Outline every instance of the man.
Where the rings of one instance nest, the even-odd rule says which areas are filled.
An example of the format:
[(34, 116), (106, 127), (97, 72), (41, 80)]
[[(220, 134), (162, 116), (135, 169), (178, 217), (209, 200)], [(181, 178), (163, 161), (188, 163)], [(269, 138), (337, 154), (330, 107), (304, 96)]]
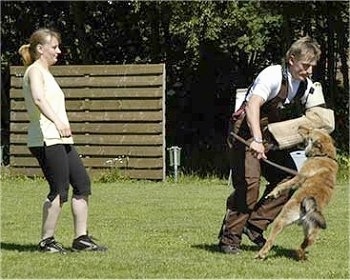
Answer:
[[(230, 156), (234, 191), (227, 199), (226, 212), (219, 236), (219, 247), (225, 253), (235, 254), (240, 252), (240, 245), (243, 232), (247, 235), (251, 241), (261, 247), (265, 242), (262, 233), (278, 214), (285, 203), (290, 198), (290, 193), (285, 193), (277, 199), (263, 199), (279, 182), (290, 178), (289, 174), (265, 163), (262, 158), (270, 160), (289, 168), (296, 169), (294, 162), (290, 155), (290, 149), (301, 143), (302, 139), (297, 133), (297, 129), (300, 124), (307, 124), (328, 129), (331, 132), (334, 128), (333, 111), (324, 108), (325, 104), (322, 89), (310, 80), (313, 69), (320, 57), (321, 52), (318, 43), (309, 37), (303, 37), (293, 43), (287, 52), (283, 65), (276, 65), (270, 66), (261, 71), (248, 91), (240, 110), (233, 116), (232, 131), (248, 141), (249, 147), (231, 137), (230, 144)], [(262, 197), (258, 202), (260, 179), (261, 175), (267, 180), (268, 184)]]

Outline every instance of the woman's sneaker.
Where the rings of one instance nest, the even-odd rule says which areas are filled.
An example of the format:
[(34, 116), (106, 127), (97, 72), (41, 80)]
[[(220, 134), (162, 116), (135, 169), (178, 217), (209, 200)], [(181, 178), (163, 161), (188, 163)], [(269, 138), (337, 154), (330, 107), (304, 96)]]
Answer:
[(74, 251), (106, 251), (107, 249), (107, 247), (98, 245), (91, 239), (94, 239), (90, 236), (86, 235), (83, 235), (73, 240), (72, 249)]
[(39, 251), (43, 252), (56, 253), (66, 254), (67, 252), (60, 243), (57, 242), (54, 238), (55, 237), (48, 237), (50, 238), (43, 239), (43, 240), (39, 242), (38, 247), (39, 247)]

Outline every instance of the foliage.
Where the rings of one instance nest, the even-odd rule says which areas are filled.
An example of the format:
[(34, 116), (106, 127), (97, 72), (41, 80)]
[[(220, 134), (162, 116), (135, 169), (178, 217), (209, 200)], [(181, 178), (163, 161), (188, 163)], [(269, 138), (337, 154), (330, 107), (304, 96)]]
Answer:
[[(314, 79), (322, 83), (327, 103), (336, 113), (336, 126), (339, 130), (334, 133), (337, 143), (348, 143), (349, 128), (348, 124), (349, 82), (348, 72), (349, 1), (183, 1), (1, 1), (2, 16), (1, 21), (1, 43), (2, 77), (5, 70), (4, 65), (20, 65), (20, 59), (17, 51), (35, 29), (44, 26), (52, 27), (61, 32), (63, 38), (61, 64), (104, 64), (165, 63), (167, 75), (167, 95), (166, 100), (167, 122), (166, 132), (168, 145), (182, 146), (189, 165), (183, 167), (191, 171), (195, 168), (199, 171), (207, 167), (208, 162), (200, 159), (212, 153), (224, 154), (228, 119), (234, 106), (236, 89), (247, 87), (259, 71), (267, 65), (279, 62), (292, 41), (301, 36), (308, 34), (318, 40), (322, 48), (322, 56), (314, 75)], [(213, 162), (209, 169), (218, 169), (222, 162)], [(193, 162), (194, 155), (200, 160)], [(347, 147), (340, 148), (348, 153)], [(224, 167), (219, 172), (226, 172)]]
[[(302, 230), (298, 225), (292, 225), (280, 234), (266, 262), (253, 259), (258, 249), (244, 236), (242, 242), (242, 254), (235, 256), (221, 254), (217, 249), (217, 235), (224, 212), (225, 200), (231, 189), (225, 181), (190, 179), (178, 183), (130, 182), (125, 181), (105, 184), (94, 184), (89, 211), (89, 232), (98, 239), (98, 243), (108, 246), (107, 253), (77, 253), (69, 252), (66, 256), (36, 252), (36, 246), (40, 237), (41, 211), (43, 199), (47, 192), (47, 186), (45, 182), (29, 180), (14, 184), (11, 180), (2, 181), (1, 192), (1, 279), (19, 279), (144, 279), (160, 278), (203, 279), (221, 278), (226, 279), (349, 279), (349, 250), (348, 233), (349, 208), (349, 189), (347, 184), (337, 186), (332, 200), (324, 213), (327, 220), (327, 229), (321, 232), (318, 241), (309, 249), (308, 262), (297, 262), (291, 257), (293, 248), (299, 245), (302, 239)], [(73, 236), (72, 217), (68, 203), (63, 209), (55, 238), (67, 248), (71, 247)]]
[(115, 182), (119, 180), (124, 180), (121, 170), (120, 170), (117, 168), (111, 168), (102, 172), (94, 178), (94, 181), (98, 183), (110, 183)]
[(337, 87), (335, 90), (335, 102), (337, 105), (334, 111), (336, 123), (335, 124), (336, 126), (334, 131), (332, 134), (336, 141), (336, 145), (339, 150), (346, 155), (349, 156), (349, 120), (350, 122), (349, 115), (349, 92), (346, 92), (343, 87)]
[(345, 183), (349, 183), (350, 167), (350, 159), (348, 154), (341, 154), (337, 156), (337, 160), (339, 165), (339, 169), (337, 178), (339, 182)]

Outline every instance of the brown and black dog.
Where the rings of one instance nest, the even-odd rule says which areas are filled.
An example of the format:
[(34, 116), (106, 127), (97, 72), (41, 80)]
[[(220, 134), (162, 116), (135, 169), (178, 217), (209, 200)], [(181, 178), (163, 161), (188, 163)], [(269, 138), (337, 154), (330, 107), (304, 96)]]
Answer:
[(336, 159), (336, 151), (333, 140), (329, 134), (323, 130), (319, 129), (312, 129), (302, 126), (297, 130), (307, 142), (305, 150), (306, 160), (303, 164), (298, 175), (297, 175), (290, 180), (280, 184), (266, 197), (269, 198), (277, 198), (282, 191), (290, 189), (295, 189), (295, 191), (290, 199), (284, 206), (274, 222), (269, 236), (265, 244), (254, 258), (262, 259), (266, 258), (278, 234), (287, 226), (295, 222), (303, 226), (304, 234), (304, 240), (296, 251), (298, 260), (306, 260), (306, 254), (305, 249), (314, 243), (318, 235), (320, 230), (326, 228), (326, 223), (322, 211), (329, 202), (331, 198), (335, 185), (338, 166)]

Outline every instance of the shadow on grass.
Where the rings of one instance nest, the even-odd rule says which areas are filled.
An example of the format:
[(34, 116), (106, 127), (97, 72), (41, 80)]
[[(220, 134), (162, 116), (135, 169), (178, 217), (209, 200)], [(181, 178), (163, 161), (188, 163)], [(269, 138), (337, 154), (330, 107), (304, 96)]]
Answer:
[[(290, 259), (298, 260), (295, 250), (291, 249), (287, 249), (283, 247), (279, 246), (274, 246), (270, 252), (270, 253), (267, 258), (277, 258), (284, 257)], [(204, 250), (214, 253), (223, 253), (220, 249), (217, 243), (213, 244), (196, 244), (191, 246), (192, 248)], [(243, 251), (241, 252), (247, 251), (258, 252), (260, 248), (254, 245), (246, 245), (244, 244), (239, 247)]]
[[(190, 246), (193, 248), (205, 250), (211, 252), (218, 253), (222, 253), (222, 252), (219, 247), (217, 243), (213, 244), (197, 244)], [(240, 247), (242, 251), (258, 251), (258, 247), (253, 245), (241, 245), (241, 247)]]
[(194, 244), (196, 245), (191, 245), (192, 248), (204, 250), (215, 253), (222, 253), (218, 245), (219, 244)]
[(293, 260), (299, 261), (299, 259), (298, 257), (295, 249), (287, 249), (287, 248), (276, 245), (274, 245), (268, 256), (268, 258), (273, 258), (284, 257), (290, 259), (295, 259)]
[(35, 244), (19, 244), (11, 243), (1, 242), (0, 246), (1, 250), (15, 251), (24, 252), (33, 252), (38, 250), (38, 246)]

